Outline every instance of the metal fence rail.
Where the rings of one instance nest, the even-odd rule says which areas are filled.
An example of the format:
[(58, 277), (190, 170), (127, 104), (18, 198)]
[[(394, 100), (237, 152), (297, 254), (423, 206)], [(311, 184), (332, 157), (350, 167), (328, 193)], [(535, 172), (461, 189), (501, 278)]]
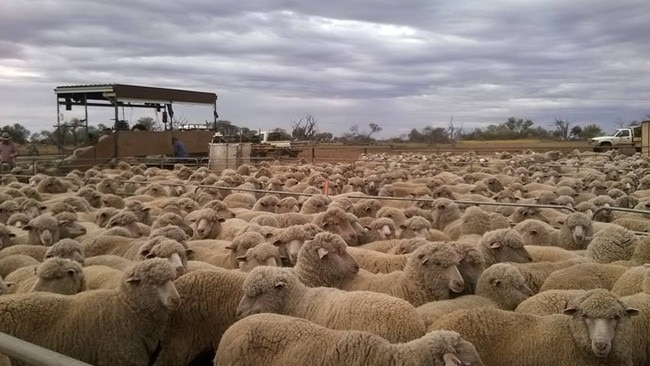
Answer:
[(35, 366), (92, 366), (92, 365), (28, 342), (4, 333), (0, 332), (0, 353), (15, 359), (29, 364)]

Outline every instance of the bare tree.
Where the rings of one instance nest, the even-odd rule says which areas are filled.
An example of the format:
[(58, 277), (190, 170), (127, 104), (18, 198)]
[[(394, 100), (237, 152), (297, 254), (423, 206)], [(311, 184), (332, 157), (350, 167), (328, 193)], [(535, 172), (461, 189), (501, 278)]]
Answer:
[(618, 128), (622, 128), (625, 127), (626, 123), (619, 115), (614, 122), (618, 127)]
[(370, 139), (372, 134), (380, 132), (383, 130), (378, 124), (374, 123), (369, 123), (370, 132), (367, 135), (367, 139)]
[(554, 125), (556, 129), (555, 134), (563, 140), (568, 140), (569, 138), (571, 129), (570, 128), (571, 122), (567, 120), (565, 120), (556, 119), (555, 118)]
[(317, 120), (313, 115), (307, 114), (297, 121), (293, 121), (291, 125), (292, 130), (291, 134), (294, 139), (311, 141), (315, 136), (319, 133), (317, 124)]

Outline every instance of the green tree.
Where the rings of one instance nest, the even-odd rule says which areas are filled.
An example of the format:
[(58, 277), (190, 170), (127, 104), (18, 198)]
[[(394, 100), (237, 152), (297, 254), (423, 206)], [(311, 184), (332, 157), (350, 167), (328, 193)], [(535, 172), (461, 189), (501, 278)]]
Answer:
[(24, 144), (32, 133), (20, 124), (16, 123), (12, 125), (5, 125), (0, 129), (2, 133), (6, 132), (10, 135), (13, 141), (19, 144)]
[(160, 131), (161, 127), (160, 124), (151, 117), (146, 116), (144, 117), (140, 117), (137, 121), (136, 125), (141, 125), (149, 131)]
[(570, 131), (570, 135), (568, 135), (572, 138), (578, 138), (582, 132), (582, 128), (580, 126), (576, 125), (577, 126), (572, 127)]
[(506, 128), (511, 131), (519, 137), (526, 137), (528, 134), (528, 130), (533, 126), (533, 121), (529, 119), (523, 120), (525, 119), (516, 119), (515, 117), (511, 117), (502, 125)]
[(579, 135), (580, 138), (585, 139), (590, 139), (594, 137), (600, 136), (604, 134), (600, 126), (599, 126), (595, 124), (590, 124), (583, 127), (581, 132)]

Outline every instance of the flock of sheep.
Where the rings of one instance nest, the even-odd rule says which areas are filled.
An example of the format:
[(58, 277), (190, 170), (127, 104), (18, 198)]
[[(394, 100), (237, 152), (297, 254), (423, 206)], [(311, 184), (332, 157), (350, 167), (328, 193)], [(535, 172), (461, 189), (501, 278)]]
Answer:
[[(121, 162), (117, 167), (73, 171), (63, 178), (37, 174), (22, 182), (12, 175), (0, 176), (0, 331), (94, 365), (173, 366), (198, 365), (519, 365), (650, 365), (650, 247), (650, 160), (640, 155), (553, 153), (496, 154), (488, 157), (445, 154), (364, 155), (353, 164), (284, 164), (266, 162), (215, 172), (178, 165), (169, 171)], [(25, 365), (18, 360), (0, 355), (0, 365)]]

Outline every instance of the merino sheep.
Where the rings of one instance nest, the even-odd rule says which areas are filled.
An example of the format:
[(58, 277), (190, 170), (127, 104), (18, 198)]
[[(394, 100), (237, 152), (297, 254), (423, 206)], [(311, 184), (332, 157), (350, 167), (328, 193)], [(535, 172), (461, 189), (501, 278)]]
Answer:
[(478, 280), (485, 267), (485, 262), (481, 253), (475, 245), (464, 242), (450, 242), (452, 246), (460, 256), (460, 261), (458, 267), (464, 282), (465, 289), (460, 293), (452, 293), (451, 296), (453, 298), (461, 295), (474, 294)]
[(64, 258), (54, 257), (46, 260), (38, 266), (36, 273), (36, 280), (29, 292), (34, 292), (39, 291), (55, 293), (65, 295), (72, 295), (86, 290), (86, 286), (84, 274), (81, 265), (77, 262)]
[(278, 267), (282, 265), (282, 261), (278, 247), (268, 243), (261, 243), (252, 248), (248, 249), (244, 255), (236, 258), (238, 262), (239, 269), (245, 272), (249, 272), (253, 269), (259, 266), (269, 266)]
[[(0, 297), (0, 331), (88, 363), (99, 366), (118, 365), (148, 365), (159, 351), (159, 344), (170, 312), (179, 306), (180, 298), (172, 281), (175, 276), (173, 268), (164, 259), (151, 259), (137, 264), (125, 274), (120, 288), (112, 290), (89, 291), (67, 296), (40, 292)], [(73, 342), (72, 339), (83, 339), (83, 343)], [(12, 364), (19, 365), (13, 359)]]
[(218, 237), (222, 229), (221, 223), (225, 222), (227, 220), (218, 216), (218, 212), (210, 208), (203, 208), (192, 212), (187, 215), (186, 219), (194, 224), (194, 239), (214, 239)]
[(540, 292), (551, 289), (581, 289), (586, 290), (598, 288), (611, 289), (618, 280), (628, 268), (623, 266), (609, 264), (595, 263), (580, 263), (555, 271), (548, 276), (540, 288)]
[(639, 293), (644, 292), (643, 287), (643, 283), (645, 279), (650, 273), (650, 263), (647, 263), (642, 266), (638, 266), (630, 268), (621, 275), (621, 276), (612, 287), (612, 291), (620, 296), (630, 296)]
[(558, 237), (558, 246), (570, 250), (581, 250), (586, 249), (593, 235), (594, 235), (592, 221), (589, 216), (579, 212), (575, 212), (566, 216), (566, 218), (560, 229)]
[(522, 263), (531, 262), (532, 259), (524, 247), (525, 241), (518, 232), (512, 229), (499, 229), (485, 233), (479, 242), (478, 247), (485, 262), (485, 266), (488, 267), (493, 264), (501, 262), (509, 262)]
[(587, 290), (575, 289), (571, 289), (569, 290), (547, 290), (537, 294), (523, 301), (515, 310), (516, 312), (521, 313), (537, 315), (543, 315), (562, 314), (564, 310), (578, 298), (586, 294)]
[(461, 213), (458, 205), (449, 199), (445, 198), (439, 198), (435, 201), (432, 213), (432, 228), (439, 230), (444, 231), (446, 227), (455, 221), (461, 219)]
[(593, 235), (593, 238), (586, 249), (586, 257), (600, 263), (608, 263), (619, 260), (629, 260), (633, 255), (637, 241), (634, 233), (622, 227), (614, 225), (611, 229), (599, 231)]
[(218, 346), (215, 361), (215, 366), (230, 365), (284, 365), (288, 366), (312, 364), (325, 365), (386, 365), (390, 364), (409, 365), (484, 365), (472, 344), (459, 337), (457, 333), (445, 331), (431, 332), (418, 339), (405, 343), (393, 344), (378, 336), (365, 332), (328, 329), (307, 320), (276, 314), (255, 314), (247, 317), (237, 322), (225, 332)]
[(315, 234), (314, 239), (308, 241), (302, 246), (298, 255), (296, 263), (293, 269), (301, 282), (310, 287), (340, 287), (343, 281), (359, 272), (359, 265), (355, 260), (347, 251), (347, 246), (344, 240), (338, 235), (327, 232)]
[(564, 261), (550, 262), (517, 263), (510, 263), (517, 268), (524, 277), (527, 285), (534, 293), (538, 293), (548, 276), (555, 271), (567, 268), (574, 265), (587, 262), (587, 260), (583, 258), (577, 258)]
[(40, 245), (49, 246), (58, 241), (60, 237), (59, 224), (56, 218), (48, 214), (43, 214), (29, 221), (22, 229), (28, 231), (27, 244), (34, 245)]
[(17, 235), (10, 230), (5, 226), (6, 225), (0, 224), (0, 250), (9, 247), (13, 245), (14, 238), (17, 237), (15, 236)]
[(174, 283), (182, 300), (182, 306), (171, 314), (165, 333), (161, 341), (161, 353), (153, 365), (158, 366), (191, 365), (211, 365), (217, 345), (222, 335), (237, 319), (237, 307), (243, 295), (242, 286), (247, 277), (246, 273), (224, 269), (218, 267), (208, 270), (199, 270), (190, 272), (176, 279)]
[(498, 263), (486, 269), (479, 278), (476, 289), (476, 295), (468, 295), (449, 300), (445, 300), (430, 302), (417, 307), (416, 310), (424, 322), (427, 327), (434, 321), (449, 313), (456, 310), (487, 306), (494, 307), (505, 310), (514, 310), (520, 303), (528, 298), (533, 294), (530, 288), (526, 285), (524, 278), (515, 267), (507, 263)]
[(59, 235), (60, 239), (73, 239), (86, 234), (87, 232), (86, 228), (82, 224), (77, 221), (77, 217), (75, 213), (65, 212), (56, 215), (55, 218), (57, 219), (59, 228)]
[(48, 176), (39, 182), (37, 186), (37, 191), (40, 193), (48, 193), (52, 194), (67, 193), (69, 185), (63, 180), (56, 177)]
[(9, 274), (17, 269), (24, 267), (33, 266), (38, 266), (39, 262), (33, 257), (22, 254), (17, 254), (13, 255), (10, 255), (1, 259), (0, 260), (0, 277), (4, 278)]
[(370, 292), (358, 291), (348, 292), (326, 287), (310, 288), (304, 285), (291, 270), (271, 267), (259, 267), (250, 272), (243, 286), (244, 295), (237, 310), (239, 318), (259, 313), (274, 313), (303, 318), (332, 329), (365, 331), (379, 335), (393, 343), (404, 342), (419, 338), (424, 335), (425, 327), (418, 317), (413, 307), (406, 301), (382, 294)]
[(71, 239), (62, 239), (47, 249), (44, 256), (45, 259), (54, 258), (64, 258), (72, 260), (78, 263), (83, 266), (85, 263), (85, 247), (81, 244), (75, 240)]
[(380, 292), (407, 300), (416, 307), (430, 301), (449, 299), (450, 292), (461, 293), (464, 288), (464, 282), (458, 268), (460, 256), (451, 245), (443, 243), (430, 243), (422, 246), (409, 255), (408, 261), (403, 271), (396, 271), (386, 274), (374, 274), (363, 270), (344, 281), (339, 288), (350, 291), (361, 290)]
[(194, 233), (192, 228), (186, 223), (180, 215), (172, 213), (165, 213), (155, 219), (151, 227), (151, 231), (168, 226), (176, 226), (182, 229), (187, 235), (191, 237)]
[(329, 208), (325, 211), (315, 216), (312, 222), (324, 230), (340, 235), (345, 240), (348, 245), (357, 245), (358, 236), (357, 233), (352, 226), (346, 212), (338, 207), (334, 206)]
[(389, 273), (395, 271), (402, 271), (407, 263), (408, 259), (408, 255), (401, 255), (387, 254), (367, 249), (351, 247), (347, 247), (347, 251), (355, 260), (359, 265), (360, 268), (371, 273)]
[(465, 339), (474, 344), (486, 364), (508, 366), (565, 365), (633, 365), (634, 350), (627, 348), (626, 344), (636, 336), (631, 325), (630, 317), (639, 314), (638, 310), (628, 307), (615, 295), (607, 290), (598, 289), (589, 291), (575, 301), (573, 305), (564, 310), (564, 314), (541, 316), (516, 313), (488, 307), (475, 309), (461, 310), (448, 315), (432, 325), (431, 329), (446, 329), (458, 332)]
[(138, 224), (139, 222), (137, 216), (133, 212), (124, 210), (119, 212), (110, 218), (107, 224), (107, 228), (120, 227), (126, 229), (130, 232), (132, 238), (137, 238), (141, 237), (145, 234), (142, 229)]
[(516, 224), (513, 228), (515, 230), (520, 234), (525, 241), (526, 245), (541, 246), (546, 246), (557, 245), (558, 242), (559, 230), (555, 229), (548, 223), (535, 219), (527, 219)]

